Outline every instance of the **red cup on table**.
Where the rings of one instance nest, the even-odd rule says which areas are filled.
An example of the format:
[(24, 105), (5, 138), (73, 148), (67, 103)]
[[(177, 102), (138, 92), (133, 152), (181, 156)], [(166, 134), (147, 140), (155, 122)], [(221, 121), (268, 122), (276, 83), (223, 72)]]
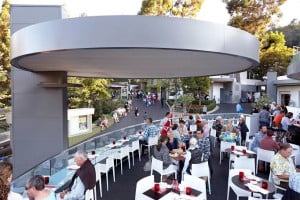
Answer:
[(192, 189), (191, 187), (186, 187), (186, 195), (191, 195)]
[(231, 145), (231, 151), (234, 151), (235, 147), (234, 145)]
[(239, 179), (240, 181), (244, 179), (244, 173), (245, 172), (241, 171), (239, 173)]
[(92, 152), (91, 150), (91, 154), (94, 155), (96, 154), (96, 151), (93, 150)]
[(50, 178), (49, 176), (45, 176), (43, 177), (44, 179), (44, 183), (45, 185), (49, 184)]
[(114, 146), (116, 143), (116, 141), (111, 142), (113, 143)]
[(160, 190), (160, 184), (159, 183), (155, 183), (154, 186), (154, 190), (155, 192), (159, 192)]
[(264, 189), (267, 189), (268, 187), (268, 182), (264, 181), (262, 181), (262, 185), (260, 186)]
[(142, 131), (139, 131), (139, 134), (142, 134)]
[(126, 136), (124, 136), (123, 139), (126, 140)]
[(242, 150), (242, 151), (245, 156), (246, 154), (247, 153), (245, 149)]

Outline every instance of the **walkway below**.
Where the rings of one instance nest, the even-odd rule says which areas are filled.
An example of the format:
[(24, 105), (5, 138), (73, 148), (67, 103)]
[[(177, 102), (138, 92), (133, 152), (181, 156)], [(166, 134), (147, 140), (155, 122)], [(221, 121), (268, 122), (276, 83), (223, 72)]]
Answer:
[[(125, 127), (142, 123), (144, 122), (143, 117), (144, 113), (147, 112), (147, 116), (150, 117), (154, 120), (159, 120), (163, 118), (166, 112), (170, 111), (169, 110), (168, 106), (165, 104), (162, 108), (160, 102), (156, 104), (146, 107), (145, 103), (143, 103), (142, 99), (138, 98), (140, 99), (133, 99), (132, 104), (132, 109), (128, 114), (126, 117), (121, 118), (119, 123), (116, 123), (99, 133), (101, 134), (112, 131), (124, 128)], [(134, 112), (135, 107), (138, 107), (139, 111), (139, 117), (135, 117)]]

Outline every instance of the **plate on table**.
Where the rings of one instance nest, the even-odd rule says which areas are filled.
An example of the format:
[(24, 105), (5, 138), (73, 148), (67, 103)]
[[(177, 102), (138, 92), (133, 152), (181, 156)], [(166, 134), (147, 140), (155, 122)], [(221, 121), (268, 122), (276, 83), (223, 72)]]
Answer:
[(66, 169), (71, 170), (76, 170), (80, 168), (78, 165), (70, 165), (66, 167), (68, 168)]

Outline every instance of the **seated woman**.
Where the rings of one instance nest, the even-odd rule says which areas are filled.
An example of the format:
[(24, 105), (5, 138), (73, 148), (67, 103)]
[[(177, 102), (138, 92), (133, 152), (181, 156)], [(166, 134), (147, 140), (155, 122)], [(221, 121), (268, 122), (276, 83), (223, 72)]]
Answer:
[(293, 161), (290, 156), (291, 156), (293, 150), (290, 144), (288, 143), (284, 143), (280, 145), (280, 149), (278, 153), (272, 158), (270, 166), (270, 169), (272, 173), (272, 178), (274, 183), (279, 186), (287, 189), (288, 188), (288, 184), (289, 178), (293, 173), (300, 172), (300, 169), (296, 168)]
[(187, 151), (186, 152), (184, 166), (182, 170), (183, 173), (187, 173), (191, 174), (191, 165), (194, 164), (198, 164), (202, 162), (202, 152), (199, 148), (197, 144), (197, 142), (198, 142), (196, 138), (191, 138), (189, 142), (189, 147)]
[(172, 130), (169, 130), (167, 134), (168, 136), (168, 140), (167, 144), (166, 144), (170, 152), (171, 151), (175, 149), (178, 149), (178, 144), (179, 144), (178, 140), (174, 137), (174, 134)]
[[(172, 162), (171, 158), (169, 154), (169, 150), (167, 146), (168, 138), (166, 135), (161, 135), (158, 141), (158, 143), (154, 149), (154, 158), (158, 159), (159, 160), (163, 161), (163, 169), (171, 170), (176, 168), (176, 166), (172, 164)], [(166, 180), (166, 177), (163, 177), (163, 180)]]
[(223, 127), (223, 131), (226, 132), (236, 133), (237, 131), (236, 132), (236, 127), (234, 127), (231, 119), (228, 119), (227, 122), (226, 126)]

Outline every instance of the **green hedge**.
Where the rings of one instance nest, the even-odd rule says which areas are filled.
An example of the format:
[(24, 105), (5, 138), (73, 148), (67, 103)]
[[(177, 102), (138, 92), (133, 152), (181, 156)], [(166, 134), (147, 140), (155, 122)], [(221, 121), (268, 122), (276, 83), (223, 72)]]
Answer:
[[(213, 110), (216, 106), (216, 101), (214, 100), (205, 100), (205, 102), (209, 102), (208, 101), (211, 103), (207, 104), (207, 105), (207, 111), (209, 111)], [(202, 113), (202, 107), (200, 108), (193, 108), (189, 109), (189, 113)], [(202, 103), (203, 101), (200, 102), (203, 104), (201, 105), (206, 105), (206, 104), (204, 104)]]

